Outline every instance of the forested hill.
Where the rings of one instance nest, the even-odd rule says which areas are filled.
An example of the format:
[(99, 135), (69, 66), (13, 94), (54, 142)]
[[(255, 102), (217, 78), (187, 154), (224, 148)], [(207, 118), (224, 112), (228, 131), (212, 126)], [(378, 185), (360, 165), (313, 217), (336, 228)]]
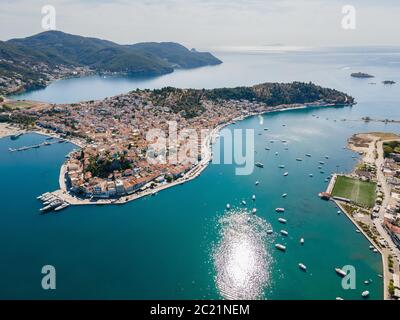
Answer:
[(0, 92), (22, 90), (37, 86), (43, 86), (53, 78), (61, 78), (66, 75), (83, 73), (82, 69), (103, 73), (122, 73), (131, 75), (152, 76), (165, 74), (173, 72), (177, 68), (190, 68), (221, 64), (220, 60), (209, 53), (190, 50), (179, 44), (170, 42), (162, 43), (142, 43), (134, 45), (121, 45), (110, 41), (68, 34), (58, 31), (48, 31), (30, 37), (0, 42)]

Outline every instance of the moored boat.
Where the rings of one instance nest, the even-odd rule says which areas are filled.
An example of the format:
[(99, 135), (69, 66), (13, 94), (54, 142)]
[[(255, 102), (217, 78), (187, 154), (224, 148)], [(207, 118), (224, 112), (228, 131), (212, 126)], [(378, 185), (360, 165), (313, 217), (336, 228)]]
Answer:
[(286, 251), (286, 246), (285, 246), (281, 244), (277, 244), (274, 246), (278, 249), (282, 251)]
[(344, 277), (348, 274), (340, 268), (335, 268), (335, 271), (339, 276)]
[(306, 271), (307, 271), (307, 267), (302, 263), (299, 263), (298, 265), (301, 270)]

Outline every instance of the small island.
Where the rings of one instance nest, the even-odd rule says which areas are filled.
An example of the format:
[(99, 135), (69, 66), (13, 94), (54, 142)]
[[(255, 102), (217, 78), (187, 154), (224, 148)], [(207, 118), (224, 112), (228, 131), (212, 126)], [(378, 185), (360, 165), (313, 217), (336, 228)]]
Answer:
[(355, 72), (357, 73), (353, 73), (352, 72), (351, 77), (358, 78), (374, 78), (374, 76), (366, 73), (360, 72)]
[(386, 80), (381, 82), (385, 85), (392, 85), (396, 83), (395, 81), (391, 80)]

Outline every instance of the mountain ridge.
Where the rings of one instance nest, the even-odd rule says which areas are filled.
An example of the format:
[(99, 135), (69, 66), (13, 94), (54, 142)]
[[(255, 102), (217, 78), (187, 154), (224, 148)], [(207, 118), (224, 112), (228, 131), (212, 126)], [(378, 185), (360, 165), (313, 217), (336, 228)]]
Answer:
[(61, 31), (46, 31), (29, 37), (11, 39), (7, 41), (0, 41), (0, 93), (18, 91), (39, 87), (43, 87), (53, 80), (69, 76), (83, 75), (89, 73), (112, 73), (142, 76), (156, 76), (171, 73), (176, 69), (181, 68), (186, 69), (219, 64), (223, 62), (208, 52), (199, 52), (191, 50), (175, 42), (150, 42), (122, 45), (106, 40), (69, 34)]

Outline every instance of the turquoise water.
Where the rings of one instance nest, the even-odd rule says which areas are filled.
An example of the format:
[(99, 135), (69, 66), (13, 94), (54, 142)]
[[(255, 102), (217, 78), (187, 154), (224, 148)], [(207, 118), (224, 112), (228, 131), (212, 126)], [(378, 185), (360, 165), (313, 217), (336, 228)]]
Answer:
[[(338, 215), (334, 204), (319, 200), (317, 193), (326, 188), (325, 178), (333, 171), (350, 171), (356, 161), (352, 152), (343, 149), (348, 137), (355, 132), (382, 131), (399, 131), (399, 125), (356, 121), (339, 121), (343, 118), (358, 119), (364, 116), (400, 119), (399, 86), (385, 87), (378, 82), (387, 78), (399, 81), (399, 55), (390, 49), (365, 53), (342, 51), (281, 54), (219, 54), (225, 64), (216, 67), (177, 72), (173, 74), (124, 87), (125, 91), (138, 86), (158, 87), (165, 85), (201, 87), (244, 85), (266, 81), (311, 80), (319, 84), (343, 90), (355, 96), (359, 104), (353, 107), (286, 111), (264, 115), (262, 126), (258, 117), (249, 118), (228, 128), (254, 128), (256, 133), (255, 159), (264, 163), (264, 169), (256, 168), (251, 176), (235, 176), (235, 165), (211, 165), (195, 180), (123, 206), (100, 206), (72, 207), (58, 214), (39, 215), (40, 204), (36, 199), (37, 195), (57, 188), (59, 168), (73, 145), (59, 144), (19, 153), (8, 153), (8, 148), (44, 141), (44, 137), (29, 133), (14, 141), (8, 138), (0, 139), (0, 188), (3, 200), (0, 218), (0, 298), (155, 299), (214, 299), (237, 296), (239, 289), (250, 297), (273, 299), (333, 299), (338, 296), (348, 299), (361, 299), (361, 292), (368, 289), (372, 299), (382, 299), (382, 280), (376, 275), (381, 272), (381, 258), (369, 250), (369, 244), (344, 215)], [(357, 272), (357, 290), (343, 290), (334, 267), (353, 264)], [(57, 272), (57, 289), (51, 292), (41, 289), (41, 267), (47, 264), (55, 265)], [(65, 91), (52, 86), (39, 93), (42, 100), (66, 102)], [(376, 85), (368, 85), (369, 81), (351, 79), (348, 74), (354, 70), (377, 74)], [(234, 207), (233, 212), (249, 211), (256, 206), (258, 217), (241, 218), (240, 213), (226, 213), (226, 202)], [(73, 99), (88, 95), (87, 90), (79, 89), (79, 83), (90, 79), (75, 79)], [(279, 215), (273, 210), (277, 207), (285, 207), (286, 227), (277, 222)], [(278, 234), (264, 235), (268, 228), (288, 230), (287, 239)], [(91, 99), (103, 97), (105, 90), (100, 91), (95, 80), (91, 92)], [(120, 80), (109, 81), (109, 92), (118, 93)], [(275, 242), (287, 245), (286, 253), (275, 250)], [(301, 261), (308, 267), (307, 273), (301, 272), (297, 266)], [(325, 161), (323, 175), (318, 168), (319, 160)], [(287, 146), (280, 142), (270, 143), (271, 139), (288, 140)], [(25, 97), (31, 99), (39, 92), (30, 92)], [(368, 286), (362, 284), (367, 278), (374, 281)], [(301, 247), (298, 240), (305, 237), (305, 245)], [(243, 208), (241, 200), (247, 200), (248, 207)], [(252, 193), (258, 197), (254, 204), (251, 199)], [(281, 164), (287, 166), (284, 170), (277, 168)], [(297, 162), (296, 157), (302, 157), (305, 161)], [(290, 172), (288, 177), (283, 176), (284, 171)], [(280, 197), (284, 193), (289, 193), (287, 198)], [(304, 157), (311, 152), (312, 158)], [(228, 285), (226, 279), (232, 279)]]

